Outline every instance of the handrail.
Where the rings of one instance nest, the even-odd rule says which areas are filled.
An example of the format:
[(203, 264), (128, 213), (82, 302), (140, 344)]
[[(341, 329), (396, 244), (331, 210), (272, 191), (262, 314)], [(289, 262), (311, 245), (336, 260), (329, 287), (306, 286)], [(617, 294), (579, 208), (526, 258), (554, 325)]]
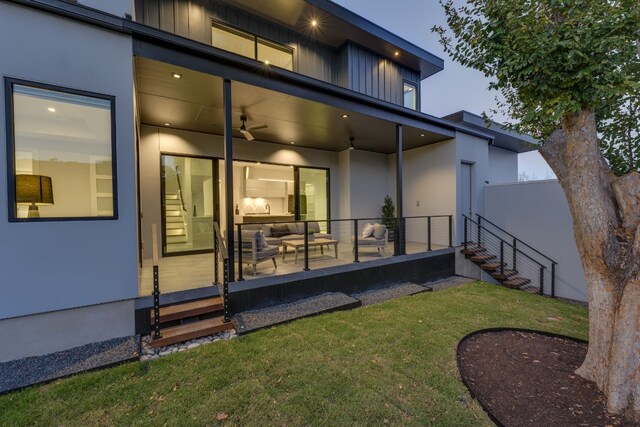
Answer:
[(546, 259), (557, 265), (558, 263), (549, 257), (545, 255), (538, 250), (534, 248), (530, 245), (515, 236), (489, 220), (486, 218), (478, 214), (476, 214), (477, 217), (482, 219), (482, 220), (487, 222), (498, 229), (524, 245)]
[(491, 235), (510, 247), (515, 251), (523, 255), (540, 266), (540, 267), (544, 269), (548, 269), (543, 264), (533, 258), (516, 247), (512, 245), (502, 238), (498, 236), (494, 233), (476, 222), (464, 214), (461, 215), (471, 222), (479, 227), (479, 229), (484, 230)]
[(180, 199), (180, 203), (183, 211), (188, 212), (185, 206), (182, 190), (182, 188), (180, 178), (179, 166), (177, 164), (176, 166), (176, 175), (178, 187), (178, 192)]

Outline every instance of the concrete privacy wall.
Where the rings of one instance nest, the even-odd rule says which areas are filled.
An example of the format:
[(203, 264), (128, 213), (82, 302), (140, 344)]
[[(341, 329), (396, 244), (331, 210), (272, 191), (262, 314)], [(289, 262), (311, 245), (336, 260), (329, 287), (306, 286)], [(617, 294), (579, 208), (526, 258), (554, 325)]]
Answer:
[[(140, 150), (140, 197), (142, 217), (143, 254), (145, 258), (151, 258), (151, 224), (157, 224), (160, 231), (161, 217), (161, 153), (184, 155), (203, 156), (222, 159), (224, 155), (223, 150), (223, 137), (221, 136), (142, 125), (141, 129)], [(341, 181), (338, 165), (338, 153), (322, 150), (317, 150), (234, 138), (234, 160), (257, 161), (277, 164), (329, 168), (331, 199), (331, 218), (341, 217), (340, 207)], [(225, 208), (224, 199), (221, 195), (221, 213)], [(221, 169), (221, 180), (223, 174)]]
[(582, 266), (573, 234), (573, 223), (564, 193), (556, 179), (547, 181), (534, 181), (503, 185), (491, 185), (486, 188), (486, 217), (522, 240), (558, 262), (556, 274), (556, 296), (587, 302), (587, 289)]
[(492, 146), (489, 146), (488, 157), (489, 162), (488, 177), (489, 184), (493, 184), (514, 183), (518, 181), (518, 153)]
[(117, 220), (71, 221), (49, 221), (25, 223), (10, 223), (8, 219), (6, 130), (4, 93), (0, 109), (0, 189), (0, 319), (134, 298), (137, 294), (137, 232), (133, 89), (132, 43), (129, 37), (78, 23), (21, 6), (0, 2), (0, 67), (0, 75), (116, 96), (117, 194), (119, 206)]

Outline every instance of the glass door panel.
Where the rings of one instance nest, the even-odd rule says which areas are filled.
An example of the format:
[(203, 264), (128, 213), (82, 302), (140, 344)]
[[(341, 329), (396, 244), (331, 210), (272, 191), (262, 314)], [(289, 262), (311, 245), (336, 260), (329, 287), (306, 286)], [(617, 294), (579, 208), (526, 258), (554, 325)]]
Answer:
[(170, 155), (162, 155), (162, 206), (163, 228), (163, 250), (165, 254), (213, 251), (213, 224), (215, 216), (215, 196), (218, 190), (214, 178), (212, 159)]
[[(328, 219), (328, 209), (329, 205), (328, 198), (328, 171), (324, 169), (319, 169), (305, 168), (299, 167), (299, 200), (298, 198), (300, 217), (301, 220), (324, 220)], [(320, 227), (323, 232), (327, 232), (327, 222), (320, 222)]]

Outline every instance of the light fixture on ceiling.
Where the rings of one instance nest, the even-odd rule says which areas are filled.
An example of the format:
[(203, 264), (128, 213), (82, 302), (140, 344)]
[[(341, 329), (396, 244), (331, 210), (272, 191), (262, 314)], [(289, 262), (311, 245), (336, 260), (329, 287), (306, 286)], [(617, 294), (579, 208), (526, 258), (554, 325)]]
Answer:
[(342, 117), (343, 118), (347, 118), (350, 116), (347, 114), (342, 114), (341, 118)]
[(294, 145), (295, 143), (295, 141), (290, 141), (290, 144)]
[(400, 51), (395, 51), (394, 56), (398, 57), (400, 53), (398, 52)]
[(314, 27), (317, 27), (318, 23), (316, 19), (312, 19), (311, 21), (311, 25)]
[(269, 65), (269, 60), (265, 60), (264, 63), (265, 65)]
[(354, 143), (354, 139), (356, 139), (352, 136), (349, 138), (350, 144), (348, 148), (350, 150), (354, 150), (355, 148)]
[(182, 78), (182, 74), (177, 73), (173, 72), (172, 75), (172, 77), (176, 79), (180, 79)]
[(427, 136), (423, 133), (419, 135), (421, 136), (419, 137), (423, 137)]
[(56, 111), (56, 109), (52, 107), (48, 107), (47, 110), (52, 113), (55, 113)]
[(171, 123), (167, 122), (164, 122), (164, 126), (168, 127), (171, 126)]

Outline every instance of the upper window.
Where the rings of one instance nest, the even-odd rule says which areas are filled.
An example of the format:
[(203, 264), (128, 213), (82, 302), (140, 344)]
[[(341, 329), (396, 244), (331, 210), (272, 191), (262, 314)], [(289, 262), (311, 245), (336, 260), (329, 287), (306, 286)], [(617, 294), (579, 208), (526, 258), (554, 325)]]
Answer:
[(115, 219), (117, 215), (115, 196), (115, 155), (113, 114), (115, 98), (6, 79), (6, 85), (13, 117), (8, 130), (8, 164), (10, 191), (11, 220), (91, 218), (104, 218)]
[(403, 103), (404, 107), (412, 109), (417, 111), (417, 85), (405, 81), (403, 85)]
[(212, 46), (243, 56), (263, 62), (267, 64), (293, 71), (293, 51), (290, 47), (259, 38), (252, 34), (244, 32), (216, 22), (212, 24)]

